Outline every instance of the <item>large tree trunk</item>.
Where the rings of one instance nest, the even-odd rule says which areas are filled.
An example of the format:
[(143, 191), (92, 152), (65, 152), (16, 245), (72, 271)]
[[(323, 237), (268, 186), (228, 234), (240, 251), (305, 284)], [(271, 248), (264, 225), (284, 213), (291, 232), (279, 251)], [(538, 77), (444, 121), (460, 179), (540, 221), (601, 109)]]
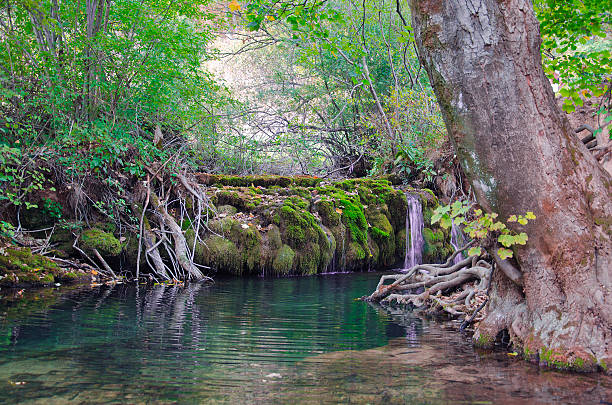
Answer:
[(480, 343), (490, 343), (501, 330), (507, 330), (516, 346), (521, 347), (528, 356), (553, 366), (593, 370), (598, 364), (605, 369), (612, 361), (612, 178), (599, 165), (573, 133), (565, 117), (556, 105), (551, 87), (541, 68), (539, 26), (529, 0), (411, 0), (412, 16), (421, 61), (427, 71), (442, 109), (448, 130), (463, 168), (469, 176), (479, 203), (488, 210), (498, 212), (501, 217), (533, 211), (538, 218), (528, 225), (529, 243), (515, 252), (523, 275), (523, 287), (513, 283), (500, 272), (496, 272), (489, 314), (476, 331), (475, 338)]

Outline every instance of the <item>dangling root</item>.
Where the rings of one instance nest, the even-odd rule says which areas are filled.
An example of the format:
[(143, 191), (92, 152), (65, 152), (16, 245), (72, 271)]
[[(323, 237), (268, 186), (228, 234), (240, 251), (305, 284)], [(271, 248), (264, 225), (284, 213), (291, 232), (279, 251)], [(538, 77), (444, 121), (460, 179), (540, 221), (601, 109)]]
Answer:
[[(453, 258), (472, 244), (471, 243), (454, 252), (444, 264), (423, 264), (412, 267), (404, 274), (385, 275), (381, 277), (376, 289), (371, 295), (361, 298), (367, 301), (376, 302), (386, 305), (395, 302), (399, 304), (410, 304), (418, 308), (425, 307), (432, 311), (445, 312), (454, 317), (464, 317), (469, 323), (483, 319), (485, 315), (482, 310), (488, 300), (488, 292), (492, 271), (492, 265), (483, 260), (478, 260), (478, 256), (471, 256), (456, 264), (452, 264)], [(394, 281), (389, 284), (384, 284), (390, 280)]]
[(174, 252), (176, 259), (180, 266), (186, 273), (187, 277), (199, 280), (206, 278), (199, 269), (195, 266), (185, 237), (181, 228), (172, 216), (167, 211), (165, 203), (163, 204), (155, 193), (151, 191), (151, 204), (161, 215), (161, 219), (166, 226), (168, 226), (174, 242)]

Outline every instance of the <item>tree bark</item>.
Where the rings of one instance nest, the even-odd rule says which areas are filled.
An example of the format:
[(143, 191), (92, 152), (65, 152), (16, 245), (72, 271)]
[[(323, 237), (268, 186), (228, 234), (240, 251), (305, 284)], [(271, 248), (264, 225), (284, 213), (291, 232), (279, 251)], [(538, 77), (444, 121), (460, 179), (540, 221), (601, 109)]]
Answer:
[(612, 180), (574, 134), (567, 120), (556, 105), (551, 87), (541, 68), (539, 25), (529, 0), (411, 0), (412, 18), (421, 62), (427, 71), (443, 113), (447, 128), (462, 166), (469, 177), (479, 203), (487, 210), (498, 212), (502, 218), (532, 210), (538, 218), (527, 226), (528, 244), (514, 251), (523, 277), (523, 287), (511, 282), (500, 272), (496, 273), (489, 314), (475, 332), (475, 341), (489, 345), (501, 330), (507, 330), (516, 346), (522, 348), (527, 356), (554, 367), (589, 370), (612, 364)]

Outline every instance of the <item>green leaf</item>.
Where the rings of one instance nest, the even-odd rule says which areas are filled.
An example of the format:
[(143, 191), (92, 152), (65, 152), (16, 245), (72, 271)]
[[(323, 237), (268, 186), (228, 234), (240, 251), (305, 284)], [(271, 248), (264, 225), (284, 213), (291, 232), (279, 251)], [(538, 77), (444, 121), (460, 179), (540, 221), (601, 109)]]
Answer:
[(506, 234), (498, 236), (498, 240), (503, 246), (508, 247), (512, 246), (515, 242), (514, 236)]
[(523, 232), (519, 234), (514, 236), (515, 243), (522, 245), (525, 245), (528, 239), (528, 237), (526, 233)]
[(445, 229), (449, 229), (452, 225), (452, 221), (448, 214), (444, 214), (440, 221), (440, 226)]
[(567, 113), (573, 113), (571, 112), (575, 111), (575, 106), (572, 104), (563, 104), (562, 109), (562, 110)]
[(480, 256), (482, 252), (482, 251), (481, 247), (473, 247), (468, 250), (468, 256)]
[(499, 231), (503, 230), (507, 228), (506, 225), (501, 222), (498, 221), (494, 223), (488, 228), (492, 231)]
[(525, 217), (527, 219), (531, 220), (536, 219), (536, 217), (533, 212), (529, 211), (527, 211)]
[(513, 256), (513, 252), (511, 250), (503, 248), (499, 248), (497, 252), (501, 259), (504, 260), (512, 257)]
[(508, 218), (507, 222), (516, 222), (517, 220), (517, 219), (516, 215), (512, 215)]
[(526, 225), (528, 222), (528, 220), (521, 216), (520, 218), (519, 216), (518, 223), (520, 223), (522, 225)]

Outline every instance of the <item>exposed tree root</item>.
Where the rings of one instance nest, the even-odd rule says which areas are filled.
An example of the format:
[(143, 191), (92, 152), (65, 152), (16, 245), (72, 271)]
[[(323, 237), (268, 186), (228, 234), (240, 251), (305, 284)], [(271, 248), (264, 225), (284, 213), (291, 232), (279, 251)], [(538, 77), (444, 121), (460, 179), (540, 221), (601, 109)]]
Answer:
[[(492, 272), (492, 265), (484, 260), (478, 260), (478, 256), (471, 256), (453, 265), (453, 258), (470, 245), (468, 245), (454, 252), (444, 264), (423, 264), (412, 267), (406, 273), (387, 275), (382, 276), (375, 291), (371, 295), (361, 298), (367, 301), (378, 302), (384, 305), (396, 304), (410, 304), (417, 308), (426, 309), (433, 312), (445, 312), (454, 317), (465, 317), (464, 323), (478, 322), (487, 315), (482, 311), (488, 299), (488, 293)], [(384, 284), (390, 280), (394, 281), (389, 284)]]

